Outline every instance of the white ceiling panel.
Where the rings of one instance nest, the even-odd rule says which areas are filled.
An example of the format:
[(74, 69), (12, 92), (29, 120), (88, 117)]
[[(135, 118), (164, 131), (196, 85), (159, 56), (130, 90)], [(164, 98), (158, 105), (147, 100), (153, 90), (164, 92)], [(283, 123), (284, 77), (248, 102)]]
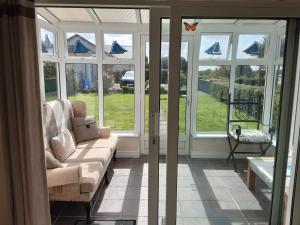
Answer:
[(137, 23), (136, 13), (135, 9), (104, 9), (94, 8), (94, 10), (101, 21), (103, 23), (107, 22), (126, 23)]
[(56, 17), (61, 21), (66, 21), (87, 22), (93, 22), (93, 20), (87, 10), (88, 9), (82, 8), (48, 8), (50, 7), (46, 8)]
[(145, 9), (141, 10), (140, 9), (141, 15), (141, 19), (143, 24), (149, 24), (149, 17), (150, 13), (149, 15), (149, 10), (143, 10)]

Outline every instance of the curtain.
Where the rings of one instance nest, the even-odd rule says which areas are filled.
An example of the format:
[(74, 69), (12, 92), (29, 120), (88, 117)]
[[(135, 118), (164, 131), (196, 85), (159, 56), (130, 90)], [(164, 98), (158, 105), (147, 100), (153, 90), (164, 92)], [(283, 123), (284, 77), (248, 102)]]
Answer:
[(44, 152), (43, 142), (39, 83), (38, 60), (34, 6), (34, 2), (26, 0), (0, 0), (0, 115), (0, 201), (1, 219), (0, 224), (29, 225), (49, 225), (50, 221)]

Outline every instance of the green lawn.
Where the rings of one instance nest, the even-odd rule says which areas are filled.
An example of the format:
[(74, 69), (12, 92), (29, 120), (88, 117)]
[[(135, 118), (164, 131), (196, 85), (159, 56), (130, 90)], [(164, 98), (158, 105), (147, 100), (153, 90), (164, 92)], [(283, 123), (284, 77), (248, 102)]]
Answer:
[[(114, 94), (104, 95), (104, 125), (112, 128), (112, 130), (123, 131), (127, 131), (134, 130), (134, 94), (129, 94), (116, 93)], [(202, 96), (198, 96), (197, 113), (197, 119), (196, 123), (197, 131), (204, 132), (222, 132), (226, 131), (227, 105), (208, 95), (204, 95)], [(97, 93), (81, 93), (74, 96), (69, 97), (70, 101), (79, 100), (87, 102), (87, 113), (90, 115), (96, 115), (99, 122), (98, 97)], [(185, 129), (185, 120), (186, 100), (184, 96), (180, 96), (179, 115), (179, 127), (181, 134)], [(145, 132), (148, 132), (149, 118), (149, 95), (145, 95)], [(167, 94), (161, 94), (160, 101), (161, 107), (166, 113), (167, 109)], [(242, 128), (255, 128), (255, 123), (248, 126), (244, 124), (241, 124)]]

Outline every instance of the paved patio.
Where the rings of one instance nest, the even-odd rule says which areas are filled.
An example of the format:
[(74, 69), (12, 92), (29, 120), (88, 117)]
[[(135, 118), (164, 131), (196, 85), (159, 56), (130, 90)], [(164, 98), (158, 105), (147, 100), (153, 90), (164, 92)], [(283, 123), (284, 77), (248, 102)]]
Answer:
[[(219, 159), (191, 159), (188, 157), (180, 157), (178, 168), (178, 190), (177, 213), (177, 225), (267, 225), (270, 209), (271, 190), (258, 178), (254, 191), (249, 191), (246, 186), (247, 160), (237, 160), (239, 173), (234, 172), (231, 162)], [(98, 197), (95, 206), (92, 211), (92, 219), (137, 219), (137, 225), (146, 225), (148, 213), (148, 162), (147, 157), (142, 157), (138, 159), (119, 159), (111, 165), (114, 167), (110, 174), (111, 180), (109, 185), (104, 186)], [(85, 210), (82, 206), (60, 205), (52, 205), (51, 210), (52, 220), (54, 225), (73, 225), (76, 220), (85, 218)], [(165, 209), (166, 177), (166, 168), (165, 157), (161, 157), (160, 162), (159, 220), (159, 224), (164, 224)]]

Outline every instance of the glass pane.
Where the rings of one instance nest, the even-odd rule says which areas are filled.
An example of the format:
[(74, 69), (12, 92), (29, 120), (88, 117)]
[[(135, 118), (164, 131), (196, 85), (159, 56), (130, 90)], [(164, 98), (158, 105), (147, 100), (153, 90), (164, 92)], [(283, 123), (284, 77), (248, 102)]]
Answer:
[(94, 9), (94, 10), (96, 13), (101, 22), (107, 22), (126, 23), (137, 23), (136, 13), (135, 9)]
[(211, 59), (228, 59), (230, 58), (231, 50), (231, 34), (205, 34), (201, 36), (200, 51), (199, 58), (200, 60)]
[(132, 59), (133, 57), (133, 35), (131, 34), (111, 34), (107, 33), (105, 34), (104, 35), (104, 58), (107, 59)]
[(281, 92), (281, 88), (283, 77), (283, 67), (282, 65), (278, 65), (275, 69), (275, 78), (274, 76), (275, 82), (273, 88), (273, 100), (272, 109), (271, 113), (272, 113), (271, 117), (272, 119), (271, 123), (274, 129), (275, 135), (276, 136), (278, 130), (280, 110), (280, 104)]
[(93, 22), (93, 19), (85, 8), (64, 8), (66, 7), (60, 8), (48, 8), (50, 7), (46, 8), (56, 17), (61, 21), (72, 21), (89, 22)]
[(260, 58), (264, 58), (265, 56), (265, 52), (267, 37), (267, 35), (263, 34), (247, 35), (249, 34), (245, 35), (239, 35), (238, 45), (237, 54), (237, 58), (242, 59)]
[(197, 104), (197, 113), (196, 130), (202, 132), (226, 132), (227, 110), (227, 105), (226, 101), (228, 98), (229, 88), (230, 70), (230, 66), (200, 66), (198, 72), (198, 81)]
[[(255, 120), (259, 117), (261, 120), (263, 112), (263, 107), (265, 83), (265, 79), (267, 71), (267, 66), (258, 66), (240, 65), (236, 67), (235, 75), (234, 92), (234, 101), (255, 102), (260, 102), (260, 109), (256, 104), (249, 107), (246, 105), (243, 106), (239, 105), (239, 109), (235, 108), (235, 110), (233, 113), (233, 117), (240, 119), (242, 118), (246, 120)], [(257, 129), (257, 123), (246, 122), (248, 123), (240, 123), (242, 129)], [(259, 112), (259, 115), (256, 114)]]
[(44, 62), (43, 65), (44, 78), (45, 94), (45, 99), (47, 102), (50, 101), (57, 99), (59, 99), (58, 86), (57, 86), (59, 81), (58, 74), (58, 63), (52, 62)]
[(95, 33), (82, 33), (68, 32), (67, 34), (66, 32), (67, 44), (67, 52), (68, 56), (77, 57), (96, 57), (96, 42)]
[(97, 122), (99, 122), (99, 111), (98, 88), (98, 66), (94, 64), (75, 63), (66, 64), (66, 76), (67, 96), (69, 100), (74, 101), (78, 100), (86, 102), (87, 107), (87, 115), (95, 115), (97, 119)]
[[(167, 125), (167, 111), (168, 107), (167, 103), (168, 79), (168, 62), (169, 42), (162, 42), (161, 45), (161, 87), (160, 91), (161, 121), (161, 132), (163, 132)], [(186, 101), (187, 87), (188, 65), (187, 59), (188, 55), (188, 42), (181, 42), (181, 65), (180, 88), (180, 109), (179, 113), (180, 123), (179, 128), (181, 133), (185, 133), (186, 121)], [(145, 125), (144, 127), (145, 133), (148, 133), (149, 119), (149, 42), (147, 42), (145, 47), (146, 51), (145, 62)], [(166, 132), (163, 134), (166, 135)]]
[(187, 89), (188, 69), (188, 53), (189, 43), (187, 42), (182, 42), (181, 45), (181, 61), (180, 80), (180, 92), (179, 111), (179, 132), (181, 133), (185, 133), (186, 129), (186, 111), (187, 93)]
[(109, 64), (107, 65), (103, 65), (103, 78), (104, 110), (104, 125), (111, 127), (112, 130), (117, 131), (131, 131), (135, 130), (135, 103), (134, 99), (135, 91), (135, 78), (134, 65)]
[(55, 43), (56, 39), (55, 38), (55, 34), (52, 32), (45, 29), (41, 28), (41, 45), (42, 53), (48, 55), (54, 56), (56, 54), (55, 51)]
[(280, 37), (280, 41), (279, 54), (279, 58), (283, 58), (284, 57), (285, 43), (285, 35), (283, 35)]

